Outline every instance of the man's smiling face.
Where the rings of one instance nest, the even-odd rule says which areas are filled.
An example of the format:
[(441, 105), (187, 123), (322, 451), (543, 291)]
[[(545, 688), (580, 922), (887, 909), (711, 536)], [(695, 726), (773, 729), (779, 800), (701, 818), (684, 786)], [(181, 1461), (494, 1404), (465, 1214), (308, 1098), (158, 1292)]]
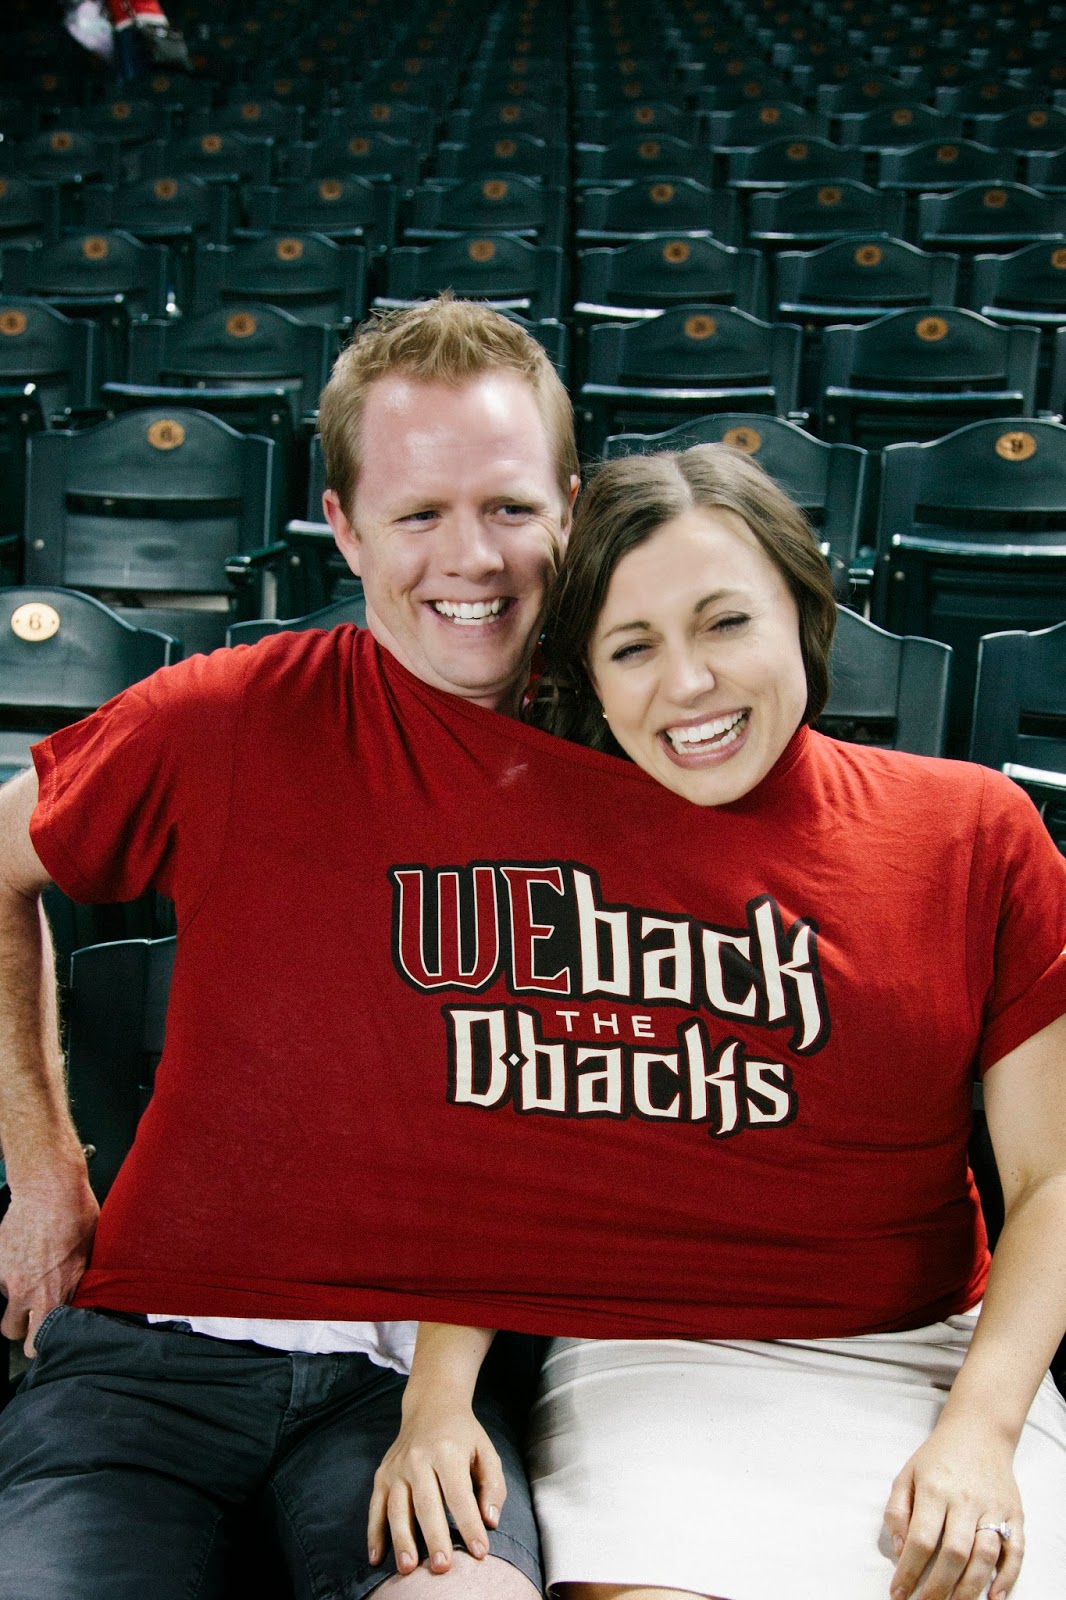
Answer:
[(487, 373), (459, 387), (392, 376), (376, 380), (367, 394), (360, 427), (360, 469), (349, 520), (332, 491), (326, 491), (325, 508), (341, 553), (364, 584), (368, 625), (378, 642), (424, 682), (504, 713), (517, 710), (542, 618), (547, 589), (570, 524), (570, 503), (560, 490), (550, 439), (531, 386), (517, 374), (502, 370)]

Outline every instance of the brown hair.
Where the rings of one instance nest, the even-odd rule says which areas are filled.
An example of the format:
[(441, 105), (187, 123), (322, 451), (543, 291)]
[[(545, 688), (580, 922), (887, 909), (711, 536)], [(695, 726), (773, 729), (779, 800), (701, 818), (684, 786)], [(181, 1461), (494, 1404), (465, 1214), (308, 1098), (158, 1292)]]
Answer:
[(825, 706), (829, 692), (829, 657), (837, 615), (829, 569), (804, 515), (778, 485), (744, 453), (723, 444), (705, 444), (684, 451), (625, 457), (603, 465), (581, 498), (565, 557), (550, 596), (544, 647), (544, 668), (528, 717), (538, 725), (571, 741), (621, 754), (604, 719), (587, 670), (588, 649), (613, 573), (620, 561), (666, 523), (693, 509), (727, 509), (739, 515), (785, 580), (798, 608), (800, 640), (808, 690), (804, 722), (814, 721)]
[(551, 442), (560, 490), (569, 504), (571, 477), (579, 472), (570, 399), (543, 347), (521, 326), (478, 302), (458, 300), (447, 293), (408, 309), (377, 315), (361, 327), (339, 356), (320, 400), (319, 427), (325, 458), (327, 483), (335, 492), (346, 515), (350, 515), (360, 466), (360, 423), (368, 392), (374, 381), (391, 375), (459, 387), (485, 374), (502, 370), (516, 373), (530, 384)]

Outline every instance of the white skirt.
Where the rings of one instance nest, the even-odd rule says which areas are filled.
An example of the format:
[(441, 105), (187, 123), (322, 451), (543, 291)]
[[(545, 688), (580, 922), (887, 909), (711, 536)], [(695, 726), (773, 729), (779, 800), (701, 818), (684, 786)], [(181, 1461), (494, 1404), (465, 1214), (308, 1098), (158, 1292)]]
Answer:
[[(893, 1478), (931, 1431), (968, 1346), (977, 1313), (972, 1311), (915, 1331), (835, 1340), (789, 1341), (552, 1341), (531, 1423), (530, 1472), (544, 1552), (546, 1584), (584, 1582), (665, 1587), (737, 1600), (884, 1600), (895, 1563), (882, 1519)], [(1026, 1553), (1011, 1600), (1066, 1600), (1066, 1405), (1048, 1376), (1033, 1403), (1014, 1466), (1025, 1512)]]

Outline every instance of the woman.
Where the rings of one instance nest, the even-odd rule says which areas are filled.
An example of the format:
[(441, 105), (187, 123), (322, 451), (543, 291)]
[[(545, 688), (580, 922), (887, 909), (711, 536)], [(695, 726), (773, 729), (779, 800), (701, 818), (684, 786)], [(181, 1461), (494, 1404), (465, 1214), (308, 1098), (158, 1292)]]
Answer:
[[(1044, 1374), (1066, 1324), (1066, 871), (1020, 791), (984, 769), (838, 745), (809, 729), (826, 701), (834, 610), (826, 568), (799, 512), (747, 458), (718, 445), (677, 454), (629, 459), (605, 466), (582, 503), (552, 604), (535, 719), (552, 733), (625, 756), (684, 802), (707, 809), (706, 846), (722, 855), (725, 889), (757, 860), (767, 893), (748, 901), (748, 933), (714, 907), (696, 907), (718, 958), (718, 1014), (735, 1016), (733, 1051), (754, 1086), (743, 1109), (723, 1095), (717, 1137), (774, 1126), (734, 1145), (733, 1181), (750, 1184), (745, 1213), (707, 1239), (708, 1271), (726, 1279), (721, 1313), (705, 1340), (555, 1340), (532, 1421), (531, 1470), (550, 1586), (571, 1600), (610, 1600), (649, 1589), (733, 1600), (978, 1600), (1053, 1600), (1066, 1595), (1066, 1408)], [(439, 1571), (449, 1566), (441, 1494), (472, 1552), (482, 1552), (499, 1478), (466, 1407), (487, 1332), (424, 1327), (399, 1438), (380, 1470), (369, 1541), (380, 1548), (387, 1518), (403, 1569), (415, 1563), (412, 1510)], [(964, 1154), (970, 1076), (975, 1063), (983, 1073), (986, 1111), (1005, 1192), (1006, 1220), (990, 1276)], [(772, 1026), (790, 1029), (796, 1069), (760, 1059)], [(1025, 1516), (1034, 1538), (1022, 1573)], [(760, 946), (763, 983), (749, 982)], [(796, 915), (813, 898), (818, 919)]]

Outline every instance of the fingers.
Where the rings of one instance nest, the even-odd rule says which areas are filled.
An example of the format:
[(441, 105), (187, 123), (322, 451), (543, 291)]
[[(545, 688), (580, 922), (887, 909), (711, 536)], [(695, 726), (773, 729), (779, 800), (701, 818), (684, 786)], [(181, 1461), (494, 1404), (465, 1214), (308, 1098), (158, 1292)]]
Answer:
[(507, 1497), (507, 1486), (499, 1456), (486, 1435), (482, 1446), (479, 1450), (473, 1473), (474, 1481), (477, 1485), (477, 1502), (485, 1526), (491, 1529), (498, 1526), (501, 1511)]
[(978, 1528), (977, 1523), (988, 1518), (976, 1518), (971, 1509), (956, 1508), (939, 1514), (931, 1508), (924, 1508), (913, 1516), (901, 1550), (891, 1587), (892, 1600), (961, 1600), (978, 1600), (993, 1583), (988, 1600), (1004, 1600), (1015, 1584), (1022, 1564), (1023, 1544), (1019, 1522), (1011, 1539), (1005, 1541), (993, 1527)]

